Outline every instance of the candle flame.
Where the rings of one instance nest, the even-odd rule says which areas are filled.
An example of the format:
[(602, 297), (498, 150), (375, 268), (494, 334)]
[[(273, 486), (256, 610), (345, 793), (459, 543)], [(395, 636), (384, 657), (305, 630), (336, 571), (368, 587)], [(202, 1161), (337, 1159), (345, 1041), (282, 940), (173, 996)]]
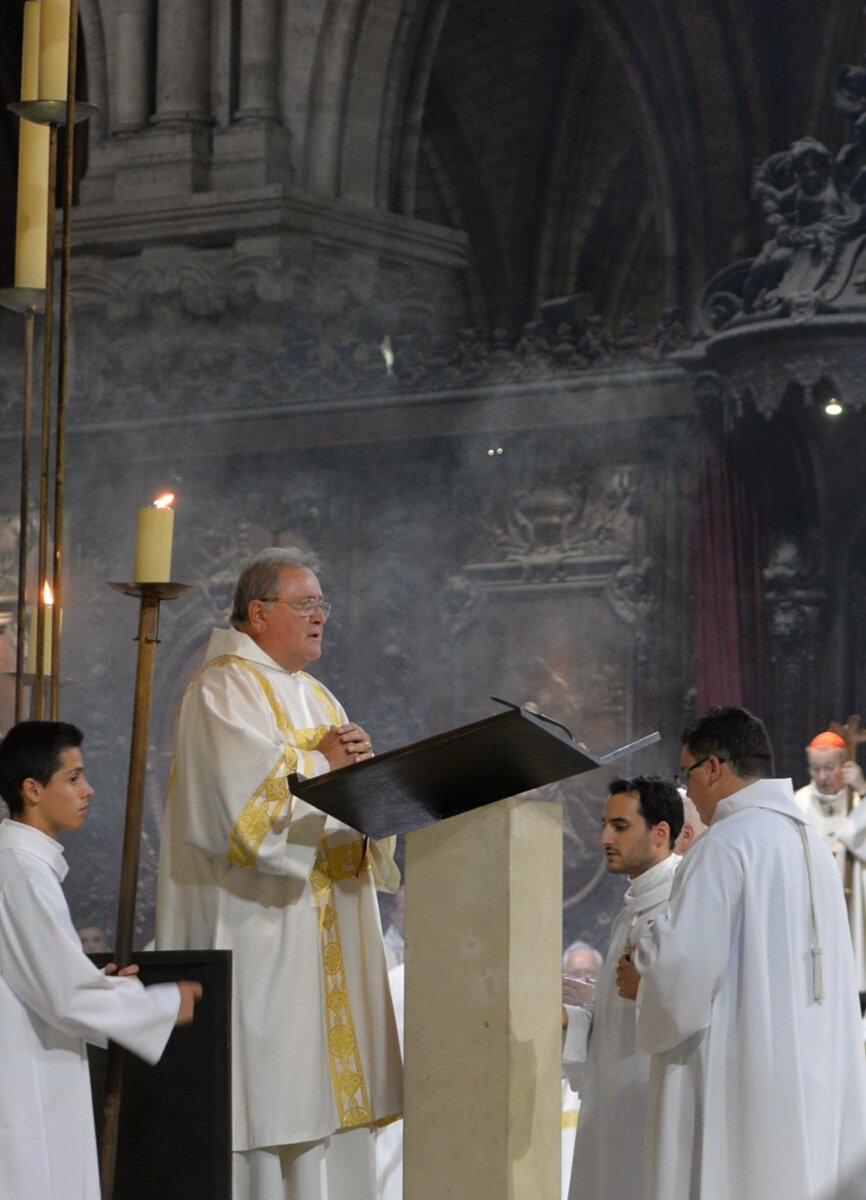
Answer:
[(155, 500), (152, 506), (158, 509), (162, 509), (170, 507), (173, 503), (175, 499), (175, 495), (172, 493), (166, 493)]
[(49, 584), (46, 579), (43, 588), (43, 599), (46, 606), (52, 606), (54, 603), (54, 599), (53, 592)]

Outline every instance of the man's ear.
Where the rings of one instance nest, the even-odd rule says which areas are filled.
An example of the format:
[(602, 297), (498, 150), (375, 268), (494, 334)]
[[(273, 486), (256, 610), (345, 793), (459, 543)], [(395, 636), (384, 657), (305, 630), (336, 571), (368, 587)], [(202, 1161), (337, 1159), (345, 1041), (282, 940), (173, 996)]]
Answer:
[(668, 821), (662, 821), (653, 827), (654, 839), (657, 845), (670, 845), (670, 827)]
[(255, 599), (250, 602), (247, 611), (247, 625), (257, 633), (263, 632), (266, 627), (266, 609), (263, 601)]
[(23, 780), (20, 786), (20, 793), (25, 805), (32, 805), (38, 803), (41, 796), (42, 786), (38, 781), (30, 777)]
[(695, 839), (695, 831), (693, 826), (690, 822), (685, 822), (678, 837), (677, 842), (680, 847), (680, 853), (690, 846)]

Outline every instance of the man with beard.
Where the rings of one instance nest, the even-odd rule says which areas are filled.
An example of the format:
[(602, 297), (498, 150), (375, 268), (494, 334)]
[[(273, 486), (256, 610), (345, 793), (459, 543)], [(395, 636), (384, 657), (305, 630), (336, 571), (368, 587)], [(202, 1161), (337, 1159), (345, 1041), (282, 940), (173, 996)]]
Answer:
[(569, 1200), (639, 1200), (642, 1190), (644, 1134), (649, 1057), (635, 1052), (635, 1003), (617, 995), (617, 960), (630, 952), (658, 913), (665, 910), (679, 859), (672, 851), (683, 824), (683, 804), (674, 784), (650, 776), (612, 782), (604, 809), (600, 841), (610, 873), (629, 877), (623, 906), (613, 923), (609, 949), (593, 996), (586, 984), (563, 979), (564, 1069), (582, 1094), (581, 1109), (574, 1154)]

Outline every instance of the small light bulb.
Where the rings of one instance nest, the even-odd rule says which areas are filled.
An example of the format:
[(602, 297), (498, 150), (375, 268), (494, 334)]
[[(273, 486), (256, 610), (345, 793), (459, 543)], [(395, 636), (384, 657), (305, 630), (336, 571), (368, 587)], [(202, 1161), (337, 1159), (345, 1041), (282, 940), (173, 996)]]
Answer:
[(832, 416), (840, 415), (843, 411), (843, 407), (835, 398), (831, 398), (825, 406), (824, 410), (827, 415)]
[(488, 448), (487, 453), (488, 457), (493, 457), (495, 453), (494, 449), (492, 448)]

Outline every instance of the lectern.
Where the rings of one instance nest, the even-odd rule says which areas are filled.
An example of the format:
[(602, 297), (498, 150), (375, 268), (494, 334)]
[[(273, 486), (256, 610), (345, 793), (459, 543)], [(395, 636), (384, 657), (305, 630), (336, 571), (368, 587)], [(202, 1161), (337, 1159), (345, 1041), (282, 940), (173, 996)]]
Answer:
[(520, 794), (605, 765), (660, 739), (658, 732), (600, 757), (541, 715), (509, 704), (507, 711), (311, 780), (290, 779), (291, 792), (373, 838), (406, 832), (406, 972), (404, 1200), (558, 1200), (560, 1189), (561, 932), (562, 918), (562, 819), (560, 805)]

